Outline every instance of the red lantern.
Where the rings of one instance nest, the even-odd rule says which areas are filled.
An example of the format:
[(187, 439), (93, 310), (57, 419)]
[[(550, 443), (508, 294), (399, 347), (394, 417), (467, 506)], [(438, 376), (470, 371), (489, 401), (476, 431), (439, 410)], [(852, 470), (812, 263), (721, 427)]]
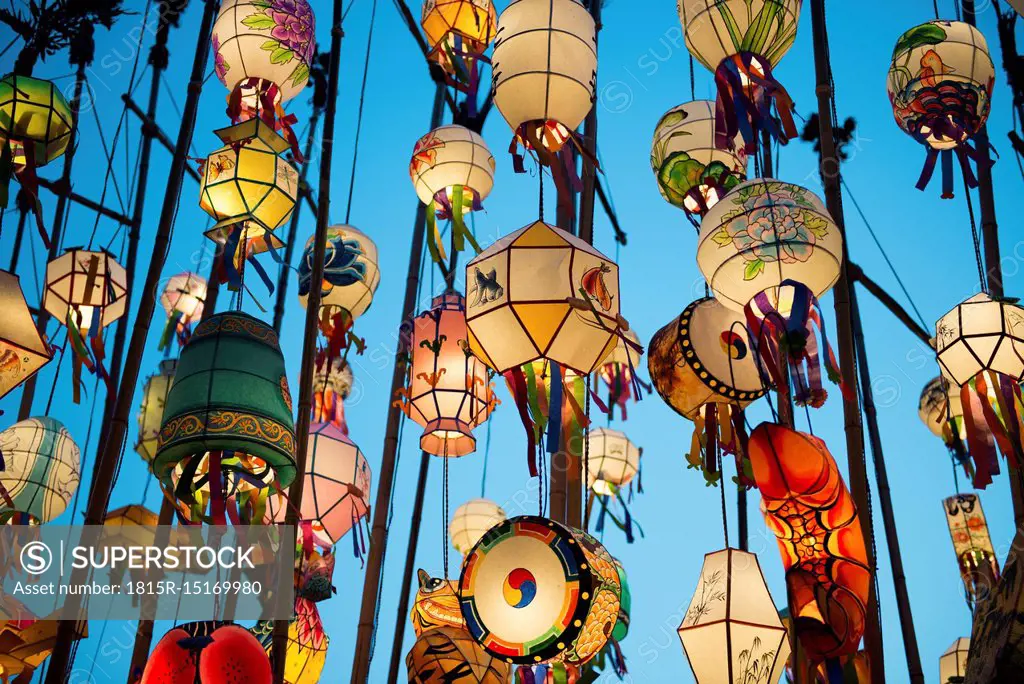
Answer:
[(762, 509), (768, 526), (777, 536), (789, 591), (790, 614), (794, 617), (796, 633), (811, 659), (815, 661), (856, 653), (865, 625), (865, 616), (871, 577), (863, 535), (856, 507), (833, 458), (821, 439), (776, 424), (762, 423), (750, 436), (748, 451), (755, 479), (762, 496)]
[(211, 622), (194, 622), (179, 626), (166, 633), (152, 652), (147, 662), (140, 684), (223, 684), (227, 682), (245, 682), (249, 684), (271, 684), (273, 679), (269, 657), (256, 637), (246, 629), (229, 623)]

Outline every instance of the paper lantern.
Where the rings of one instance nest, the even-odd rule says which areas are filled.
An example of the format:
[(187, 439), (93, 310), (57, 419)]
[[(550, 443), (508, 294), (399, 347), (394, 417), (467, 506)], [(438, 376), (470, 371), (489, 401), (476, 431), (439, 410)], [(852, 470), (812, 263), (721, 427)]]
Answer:
[[(497, 241), (468, 263), (466, 272), (468, 287), (467, 323), (471, 350), (490, 367), (501, 373), (543, 357), (584, 376), (596, 370), (616, 345), (619, 333), (619, 297), (618, 266), (587, 243), (556, 227), (537, 221)], [(510, 7), (530, 4), (530, 0), (520, 0)]]
[(219, 684), (230, 681), (242, 681), (252, 684), (271, 684), (273, 677), (269, 658), (260, 643), (250, 631), (236, 625), (220, 622), (196, 622), (178, 626), (166, 633), (159, 641), (147, 661), (139, 684), (161, 684), (165, 682), (205, 684)]
[(46, 286), (42, 305), (49, 314), (62, 323), (73, 320), (78, 328), (83, 331), (105, 327), (123, 315), (127, 304), (126, 291), (126, 271), (107, 251), (91, 251), (79, 249), (70, 249), (64, 254), (49, 262), (46, 271)]
[(717, 464), (719, 448), (737, 456), (737, 470), (744, 485), (749, 482), (749, 466), (742, 448), (746, 434), (742, 410), (766, 391), (751, 349), (742, 317), (713, 298), (703, 298), (692, 303), (675, 319), (655, 334), (649, 345), (648, 368), (652, 383), (664, 402), (695, 425), (687, 458), (691, 468), (700, 468), (709, 483), (717, 482), (720, 476)]
[(80, 482), (80, 452), (67, 429), (59, 422), (50, 417), (28, 418), (16, 423), (0, 433), (0, 451), (3, 455), (4, 468), (0, 472), (0, 522), (25, 525), (48, 523), (64, 512)]
[(597, 61), (595, 24), (589, 12), (577, 0), (513, 0), (500, 15), (492, 58), (494, 103), (521, 142), (537, 151), (543, 163), (550, 163), (550, 155), (558, 152), (591, 110), (596, 96), (596, 71)]
[(347, 434), (348, 429), (344, 415), (344, 402), (351, 394), (355, 377), (349, 364), (340, 356), (331, 360), (323, 359), (314, 370), (312, 422), (319, 423), (331, 423)]
[(171, 336), (176, 333), (181, 347), (186, 343), (191, 332), (191, 326), (202, 318), (207, 289), (207, 282), (203, 277), (191, 272), (183, 272), (169, 278), (164, 286), (160, 299), (161, 305), (167, 314), (168, 318), (159, 348), (163, 350), (169, 346)]
[(702, 216), (727, 193), (746, 179), (747, 157), (741, 138), (735, 138), (733, 145), (723, 150), (717, 146), (715, 105), (713, 101), (699, 100), (682, 104), (670, 110), (659, 120), (654, 132), (651, 154), (651, 163), (661, 194), (669, 203), (690, 213)]
[[(377, 257), (377, 246), (368, 236), (351, 226), (345, 225), (328, 226), (324, 276), (321, 291), (321, 329), (325, 318), (329, 322), (334, 314), (341, 312), (349, 322), (361, 316), (370, 306), (380, 281)], [(298, 266), (299, 301), (306, 309), (310, 286), (315, 238), (311, 237), (307, 242)]]
[(608, 389), (607, 404), (609, 419), (614, 418), (614, 407), (619, 406), (622, 421), (627, 419), (627, 405), (630, 400), (641, 401), (643, 388), (651, 392), (651, 387), (641, 381), (636, 370), (643, 352), (642, 346), (636, 331), (626, 330), (619, 339), (615, 347), (600, 366), (597, 375)]
[(430, 57), (444, 66), (449, 73), (458, 70), (451, 57), (456, 55), (462, 58), (472, 55), (481, 55), (488, 47), (493, 39), (497, 29), (497, 13), (491, 0), (425, 0), (422, 10), (421, 25), (432, 49)]
[(783, 625), (770, 595), (756, 555), (731, 548), (706, 554), (697, 588), (677, 632), (696, 681), (702, 684), (710, 684), (752, 681), (777, 682), (784, 671), (790, 648)]
[[(410, 175), (420, 201), (427, 205), (439, 204), (451, 214), (459, 211), (465, 213), (485, 199), (492, 189), (495, 161), (484, 140), (478, 133), (459, 125), (446, 125), (435, 129), (420, 138), (415, 145), (409, 167)], [(460, 206), (456, 207), (454, 201), (457, 191), (461, 189)]]
[(911, 28), (900, 37), (894, 49), (887, 79), (887, 88), (897, 125), (916, 140), (929, 147), (926, 163), (917, 187), (924, 190), (941, 152), (947, 158), (943, 163), (943, 197), (953, 197), (952, 156), (956, 152), (969, 187), (978, 186), (968, 161), (976, 154), (969, 141), (983, 126), (989, 115), (995, 72), (984, 35), (966, 22), (936, 20)]
[(316, 50), (314, 13), (307, 0), (223, 0), (213, 28), (212, 46), (217, 76), (228, 89), (233, 91), (243, 85), (241, 94), (255, 108), (258, 99), (265, 99), (272, 106), (293, 98), (305, 87)]
[(598, 428), (589, 432), (587, 437), (589, 452), (588, 475), (588, 484), (598, 496), (616, 495), (617, 491), (631, 482), (638, 472), (640, 464), (641, 449), (631, 442), (623, 432), (604, 428)]
[(778, 425), (763, 422), (750, 435), (749, 452), (755, 479), (762, 496), (762, 508), (768, 528), (776, 535), (786, 574), (790, 613), (795, 619), (796, 634), (811, 660), (817, 661), (855, 653), (865, 628), (865, 614), (871, 582), (864, 537), (856, 507), (834, 460), (821, 439)]
[[(0, 621), (0, 681), (15, 683), (20, 675), (30, 680), (34, 671), (41, 666), (50, 655), (56, 644), (57, 632), (61, 623), (58, 619), (59, 610), (45, 619), (24, 618)], [(87, 623), (83, 621), (77, 624), (72, 636), (74, 642), (88, 637)], [(4, 601), (9, 604), (13, 597), (7, 596)], [(18, 611), (24, 615), (28, 611)]]
[(13, 166), (39, 167), (59, 157), (64, 153), (69, 143), (73, 127), (73, 118), (70, 106), (58, 87), (52, 82), (23, 75), (9, 74), (0, 80), (0, 145), (9, 147)]
[[(955, 410), (948, 400), (949, 385), (945, 378), (939, 376), (930, 381), (923, 389), (919, 401), (919, 417), (932, 434), (941, 438), (948, 446), (953, 442), (953, 436), (950, 421), (962, 422), (962, 407), (958, 401)], [(961, 433), (964, 438), (966, 433)]]
[(158, 373), (151, 375), (146, 379), (143, 389), (143, 396), (138, 415), (138, 435), (134, 449), (147, 463), (151, 462), (155, 456), (159, 434), (163, 419), (167, 396), (172, 383), (177, 365), (177, 359), (164, 359), (160, 364)]
[(465, 629), (465, 621), (462, 616), (456, 591), (457, 587), (455, 581), (442, 578), (434, 578), (420, 568), (417, 573), (419, 586), (410, 615), (410, 619), (417, 637), (427, 631), (446, 626), (461, 630)]
[[(205, 509), (212, 492), (219, 492), (224, 482), (230, 483), (229, 495), (247, 488), (255, 490), (248, 501), (255, 506), (265, 501), (271, 480), (285, 489), (295, 477), (292, 402), (277, 334), (268, 324), (238, 311), (215, 314), (199, 324), (181, 354), (166, 404), (156, 455), (152, 465), (154, 474), (174, 493), (188, 515), (195, 516)], [(241, 513), (262, 520), (262, 510), (250, 510)], [(215, 516), (223, 516), (224, 510), (213, 510)], [(218, 506), (224, 506), (223, 497), (217, 496)]]
[(505, 520), (507, 516), (503, 509), (493, 501), (483, 498), (476, 498), (468, 501), (456, 508), (449, 524), (448, 532), (452, 546), (465, 557), (489, 529)]
[(486, 366), (468, 350), (464, 299), (458, 292), (449, 292), (433, 299), (432, 308), (414, 318), (410, 346), (411, 360), (406, 388), (400, 392), (400, 404), (406, 415), (425, 429), (419, 443), (422, 450), (435, 455), (449, 457), (462, 456), (474, 452), (477, 444), (471, 430), (485, 421), (498, 402), (490, 383)]
[(970, 637), (962, 637), (956, 639), (942, 655), (939, 662), (940, 674), (940, 684), (960, 684), (964, 681), (967, 671), (967, 664), (970, 648)]
[(34, 374), (53, 357), (51, 352), (36, 327), (21, 289), (18, 276), (6, 271), (0, 271), (0, 309), (4, 312), (3, 319), (0, 323), (0, 398), (6, 395)]
[(511, 667), (479, 646), (466, 631), (449, 627), (440, 627), (420, 635), (406, 657), (409, 682), (415, 684), (443, 684), (456, 681), (471, 684), (502, 684), (511, 681)]
[(601, 544), (584, 532), (568, 528), (548, 519), (532, 516), (519, 516), (505, 521), (488, 531), (466, 558), (460, 579), (459, 592), (462, 611), (469, 633), (491, 654), (517, 664), (556, 662), (571, 666), (584, 665), (604, 647), (616, 622), (620, 603), (618, 576), (613, 560)]
[(954, 549), (965, 590), (965, 596), (969, 606), (973, 607), (979, 597), (986, 598), (993, 587), (992, 583), (999, 580), (1000, 570), (981, 503), (977, 495), (971, 494), (959, 494), (945, 499), (943, 503)]
[[(290, 623), (288, 631), (284, 670), (284, 684), (318, 684), (321, 680), (326, 660), (330, 640), (324, 631), (320, 616), (314, 604), (300, 600), (296, 604), (297, 615)], [(263, 646), (268, 658), (273, 660), (273, 632), (274, 622), (269, 620), (261, 620), (250, 630)]]
[[(361, 450), (337, 427), (329, 423), (316, 423), (311, 425), (307, 446), (306, 480), (303, 490), (302, 504), (299, 508), (299, 518), (303, 525), (308, 524), (316, 544), (324, 548), (331, 548), (368, 514), (371, 479), (370, 468)], [(269, 501), (269, 516), (275, 523), (284, 523), (287, 513), (286, 496), (272, 496)]]

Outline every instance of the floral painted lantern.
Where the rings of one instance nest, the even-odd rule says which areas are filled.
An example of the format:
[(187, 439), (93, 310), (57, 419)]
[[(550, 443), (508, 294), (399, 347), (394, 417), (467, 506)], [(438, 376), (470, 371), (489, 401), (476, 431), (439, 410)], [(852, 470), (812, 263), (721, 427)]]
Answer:
[(681, 624), (677, 630), (695, 679), (701, 684), (751, 681), (778, 682), (784, 670), (790, 649), (785, 629), (773, 603), (756, 556), (740, 550), (729, 548), (718, 552), (706, 554), (697, 588)]
[(659, 120), (655, 129), (651, 153), (651, 163), (661, 194), (668, 202), (690, 214), (702, 216), (727, 193), (746, 179), (747, 158), (742, 139), (735, 137), (732, 145), (722, 148), (717, 145), (715, 103), (706, 99), (682, 104), (670, 110)]
[[(839, 277), (842, 260), (842, 235), (821, 200), (803, 187), (769, 179), (754, 179), (741, 184), (710, 210), (701, 223), (697, 256), (699, 266), (719, 302), (745, 314), (751, 343), (776, 386), (780, 386), (786, 363), (795, 388), (794, 398), (798, 405), (821, 406), (827, 395), (820, 381), (822, 360), (832, 382), (839, 382), (838, 368), (828, 341), (817, 298), (830, 290)], [(821, 351), (813, 328), (819, 329)]]
[(630, 484), (639, 471), (642, 450), (630, 441), (623, 432), (606, 428), (598, 428), (589, 432), (587, 438), (589, 450), (588, 483), (591, 489), (599, 496), (617, 495), (619, 490)]
[[(688, 50), (696, 59), (714, 74), (718, 93), (716, 109), (716, 144), (720, 149), (730, 149), (738, 132), (743, 137), (748, 154), (757, 150), (759, 131), (766, 131), (784, 144), (798, 135), (792, 117), (792, 102), (787, 92), (774, 77), (772, 71), (795, 41), (802, 0), (689, 0), (677, 4)], [(773, 104), (777, 112), (778, 123), (772, 113)]]
[(176, 334), (182, 347), (187, 341), (193, 325), (202, 318), (207, 289), (207, 282), (203, 277), (191, 272), (183, 272), (169, 278), (164, 286), (159, 302), (169, 317), (158, 349), (168, 349), (172, 335)]
[(460, 580), (459, 593), (462, 612), (471, 636), (491, 654), (514, 664), (559, 663), (574, 667), (584, 665), (604, 647), (616, 622), (620, 603), (620, 585), (613, 559), (599, 542), (582, 531), (573, 530), (548, 519), (532, 516), (520, 516), (507, 520), (488, 531), (465, 559)]
[[(597, 60), (595, 23), (588, 10), (576, 0), (513, 0), (500, 15), (492, 59), (494, 103), (515, 133), (513, 152), (519, 143), (535, 153), (542, 164), (557, 168), (556, 156), (568, 140), (581, 149), (574, 132), (592, 108), (596, 95), (596, 72)], [(522, 158), (516, 155), (517, 171), (522, 170)], [(562, 182), (562, 173), (555, 173), (556, 182)]]
[(425, 632), (419, 636), (406, 657), (409, 684), (444, 684), (457, 681), (469, 684), (504, 684), (511, 681), (511, 668), (504, 660), (484, 650), (466, 630), (449, 627), (441, 627)]
[(735, 456), (739, 483), (749, 487), (753, 482), (744, 448), (746, 440), (743, 410), (766, 392), (755, 358), (751, 351), (745, 325), (741, 316), (712, 298), (703, 298), (692, 303), (675, 319), (656, 333), (649, 344), (648, 367), (652, 383), (664, 402), (695, 425), (687, 460), (690, 468), (700, 468), (708, 484), (717, 483), (721, 476), (718, 464), (720, 451)]
[(213, 621), (187, 623), (175, 627), (164, 635), (150, 654), (141, 677), (140, 684), (161, 684), (165, 682), (194, 682), (198, 684), (218, 684), (232, 680), (252, 684), (271, 684), (273, 678), (270, 660), (258, 639), (248, 630), (233, 624)]
[(900, 37), (894, 49), (887, 79), (887, 88), (897, 125), (917, 141), (928, 147), (928, 156), (917, 187), (922, 190), (927, 186), (938, 158), (942, 156), (942, 197), (953, 198), (953, 154), (957, 156), (968, 187), (977, 187), (977, 181), (970, 167), (970, 160), (979, 158), (970, 140), (986, 122), (990, 109), (995, 72), (984, 35), (966, 22), (936, 20), (911, 28)]
[(418, 569), (417, 576), (419, 585), (410, 615), (410, 619), (416, 636), (418, 637), (427, 631), (446, 626), (461, 630), (465, 630), (465, 621), (462, 615), (457, 594), (457, 582), (442, 578), (434, 578), (422, 569)]
[(4, 468), (0, 472), (0, 524), (38, 525), (52, 521), (64, 512), (80, 482), (80, 451), (68, 431), (61, 423), (50, 417), (28, 418), (16, 423), (0, 433), (0, 451), (3, 455)]
[(224, 524), (227, 503), (221, 494), (225, 488), (236, 505), (244, 522), (263, 520), (267, 496), (272, 482), (284, 490), (295, 478), (293, 410), (286, 372), (276, 333), (269, 325), (240, 311), (215, 314), (199, 324), (181, 354), (167, 399), (155, 458), (152, 463), (153, 473), (176, 496), (181, 513), (193, 522), (203, 518), (209, 505), (212, 524)]
[(950, 382), (952, 395), (959, 388), (967, 444), (975, 465), (974, 487), (984, 488), (1000, 470), (996, 453), (996, 444), (1014, 468), (1024, 465), (1022, 453), (1022, 435), (1024, 431), (1020, 413), (1022, 399), (1019, 383), (1024, 377), (1024, 308), (1006, 301), (993, 299), (985, 293), (979, 293), (961, 303), (937, 321), (934, 343), (942, 373)]
[(353, 389), (354, 377), (350, 364), (340, 357), (329, 361), (325, 359), (314, 369), (312, 423), (331, 423), (338, 428), (347, 435), (348, 429), (344, 414), (344, 401), (349, 398)]
[(939, 659), (940, 677), (939, 684), (963, 684), (967, 673), (967, 663), (970, 650), (970, 637), (962, 637), (956, 639)]
[[(324, 278), (321, 288), (321, 305), (320, 328), (329, 338), (335, 328), (341, 333), (347, 332), (355, 319), (362, 315), (370, 306), (380, 281), (376, 244), (365, 234), (351, 226), (345, 225), (328, 226), (325, 256)], [(306, 308), (311, 285), (314, 236), (307, 241), (298, 266), (298, 295), (301, 305)]]
[(461, 505), (454, 511), (448, 530), (451, 545), (465, 557), (489, 529), (504, 521), (508, 516), (498, 504), (488, 499), (478, 498), (472, 499)]
[(865, 628), (865, 616), (871, 582), (864, 537), (856, 507), (833, 458), (820, 438), (771, 423), (762, 423), (750, 434), (749, 453), (757, 486), (762, 495), (762, 508), (768, 528), (776, 535), (786, 575), (790, 615), (794, 617), (796, 634), (812, 662), (856, 653)]
[(972, 494), (959, 494), (945, 499), (943, 503), (954, 549), (965, 590), (965, 597), (972, 610), (979, 596), (984, 599), (1000, 577), (1000, 570), (979, 496)]
[(439, 64), (446, 73), (448, 84), (465, 93), (469, 116), (474, 116), (481, 77), (480, 63), (489, 61), (484, 55), (497, 31), (497, 13), (491, 0), (425, 0), (422, 7), (421, 24), (431, 49), (429, 58)]
[(498, 403), (486, 365), (469, 351), (465, 314), (465, 299), (458, 292), (449, 292), (434, 298), (431, 309), (414, 318), (411, 335), (409, 373), (406, 387), (400, 391), (400, 405), (407, 416), (425, 429), (419, 443), (422, 450), (435, 455), (449, 457), (463, 456), (475, 451), (476, 441), (471, 431), (486, 420)]
[(641, 389), (645, 389), (649, 394), (651, 387), (640, 380), (636, 369), (643, 352), (639, 337), (634, 330), (626, 330), (612, 351), (605, 359), (597, 373), (598, 376), (608, 389), (607, 412), (610, 418), (614, 418), (614, 407), (619, 406), (622, 420), (627, 420), (627, 405), (630, 400), (640, 401), (642, 398)]
[(19, 282), (18, 275), (0, 270), (0, 308), (4, 313), (3, 319), (0, 323), (0, 398), (12, 391), (34, 374), (52, 358), (52, 354), (48, 346), (39, 333), (33, 320)]
[[(296, 605), (296, 616), (289, 625), (284, 670), (284, 684), (317, 684), (321, 681), (330, 640), (324, 629), (319, 613), (313, 603), (299, 600)], [(273, 660), (273, 621), (261, 620), (250, 630), (263, 646), (268, 658)]]
[(135, 447), (135, 451), (149, 464), (155, 456), (167, 398), (177, 367), (177, 359), (166, 359), (160, 362), (158, 373), (148, 376), (143, 388), (143, 396), (138, 415), (138, 435)]
[[(329, 423), (311, 424), (307, 451), (306, 480), (303, 490), (302, 504), (299, 508), (299, 536), (310, 533), (315, 544), (323, 548), (331, 548), (368, 514), (371, 479), (370, 468), (361, 450), (337, 427)], [(287, 514), (286, 497), (282, 494), (271, 497), (268, 504), (268, 518), (277, 523), (283, 523)]]

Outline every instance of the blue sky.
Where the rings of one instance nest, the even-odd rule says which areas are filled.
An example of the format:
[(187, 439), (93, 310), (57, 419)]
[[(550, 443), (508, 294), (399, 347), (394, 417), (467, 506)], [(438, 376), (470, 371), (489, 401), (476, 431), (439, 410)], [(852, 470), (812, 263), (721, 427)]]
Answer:
[[(695, 260), (695, 234), (681, 212), (662, 201), (648, 165), (649, 146), (655, 123), (667, 109), (690, 99), (688, 58), (673, 1), (607, 2), (599, 58), (600, 150), (605, 176), (629, 243), (618, 252), (606, 217), (598, 211), (594, 243), (620, 264), (623, 312), (644, 341), (704, 291)], [(928, 323), (977, 290), (965, 199), (939, 200), (938, 178), (925, 193), (914, 188), (925, 152), (894, 124), (884, 86), (891, 49), (902, 30), (934, 18), (931, 2), (829, 2), (828, 14), (839, 117), (855, 116), (859, 129), (844, 176)], [(427, 131), (433, 90), (421, 55), (390, 2), (378, 3), (351, 222), (378, 242), (382, 280), (373, 305), (356, 326), (369, 347), (353, 364), (358, 385), (346, 408), (351, 434), (378, 473), (391, 372), (416, 197), (406, 172), (414, 141)], [(919, 391), (938, 371), (929, 351), (863, 291), (860, 300), (896, 518), (925, 677), (937, 678), (938, 657), (955, 638), (967, 635), (971, 624), (940, 503), (954, 491), (946, 450), (916, 418)], [(628, 422), (616, 425), (642, 446), (645, 491), (631, 506), (647, 536), (628, 546), (616, 531), (606, 534), (607, 547), (628, 570), (633, 596), (632, 629), (622, 645), (633, 682), (692, 681), (675, 631), (692, 596), (704, 555), (723, 547), (718, 490), (705, 488), (702, 477), (685, 469), (684, 452), (692, 427), (653, 396), (631, 409)], [(1010, 99), (999, 60), (993, 8), (980, 2), (979, 23), (996, 56), (997, 74), (990, 132), (1001, 159), (994, 168), (1007, 294), (1019, 293), (1024, 246), (1014, 229), (1014, 202), (1024, 187), (1005, 133), (1011, 128)], [(368, 27), (373, 0), (356, 0), (346, 20), (333, 173), (331, 221), (344, 220)], [(98, 34), (97, 59), (90, 72), (91, 100), (110, 146), (143, 22), (144, 65), (156, 17), (143, 17), (143, 2), (128, 2), (137, 14)], [(377, 643), (370, 681), (385, 681), (418, 461), (418, 429), (409, 424), (401, 446)], [(494, 190), (475, 226), (485, 245), (535, 219), (536, 180), (514, 174), (506, 149), (511, 132), (496, 110), (483, 130), (498, 164)], [(503, 386), (503, 406), (492, 418), (486, 494), (513, 512), (536, 510), (536, 485), (528, 479), (522, 425)], [(338, 548), (337, 597), (319, 605), (331, 642), (324, 682), (348, 679), (364, 574), (345, 539)], [(96, 624), (78, 656), (79, 681), (124, 681), (130, 654), (131, 624)], [(160, 125), (175, 138), (202, 6), (192, 1), (180, 28), (172, 30), (167, 88), (161, 93)], [(815, 106), (809, 6), (804, 8), (796, 43), (775, 72), (805, 117)], [(186, 178), (165, 276), (190, 268), (207, 224), (194, 182)], [(907, 680), (888, 557), (879, 518), (877, 536), (887, 682)], [(433, 462), (417, 563), (434, 575), (442, 574), (441, 462)], [(92, 110), (84, 115), (74, 178), (75, 191), (98, 200), (106, 166)], [(847, 200), (847, 225), (851, 259), (895, 295), (899, 290), (874, 242)], [(212, 130), (226, 125), (223, 86), (212, 77), (203, 90), (194, 144), (197, 157), (219, 146)], [(1013, 538), (1012, 513), (1005, 475), (981, 494), (1000, 561)], [(753, 504), (750, 535), (776, 604), (785, 605), (785, 586), (777, 549)], [(156, 147), (143, 227), (140, 272), (144, 274), (163, 196), (170, 155)], [(796, 141), (781, 150), (776, 176), (818, 191), (817, 160), (810, 146)], [(70, 400), (68, 369), (63, 368), (51, 411), (84, 447), (90, 430), (89, 400), (76, 407)], [(451, 507), (480, 494), (483, 452), (450, 463)], [(824, 438), (846, 472), (839, 394), (811, 415), (813, 431)], [(142, 460), (129, 450), (110, 506), (138, 503), (148, 475)], [(302, 315), (292, 280), (282, 342), (291, 379), (299, 374)], [(127, 119), (130, 141), (119, 140), (114, 172), (123, 197), (131, 181), (139, 138), (137, 120)], [(30, 300), (35, 303), (44, 256), (37, 235), (27, 233), (20, 274)], [(64, 245), (84, 245), (93, 229), (95, 214), (73, 206)], [(39, 65), (36, 72), (71, 93), (73, 70), (62, 53)], [(156, 371), (161, 320), (152, 323), (142, 375)], [(35, 412), (43, 412), (56, 369), (53, 363), (40, 374)], [(117, 225), (101, 219), (96, 243), (121, 245)], [(301, 133), (309, 114), (308, 92), (289, 103)], [(697, 64), (696, 97), (713, 98), (712, 77)], [(329, 4), (316, 2), (320, 44), (329, 39)], [(13, 218), (6, 214), (0, 244), (5, 266), (13, 243)], [(20, 392), (0, 401), (3, 427), (16, 417)], [(95, 460), (98, 419), (83, 457), (87, 473)], [(299, 232), (303, 243), (313, 230), (314, 217), (304, 210)], [(427, 275), (422, 295), (424, 307), (441, 278)], [(768, 416), (763, 400), (750, 411), (752, 424)], [(15, 51), (0, 56), (0, 73), (11, 69)], [(146, 503), (156, 510), (159, 492), (150, 485)], [(955, 16), (952, 1), (942, 0), (943, 19)], [(821, 302), (833, 328), (831, 296)], [(455, 551), (445, 545), (453, 568), (460, 562)], [(60, 172), (56, 164), (41, 174), (54, 179)], [(730, 524), (735, 541), (735, 509), (729, 505)], [(148, 74), (135, 98), (145, 100)], [(249, 301), (246, 310), (269, 319)], [(55, 199), (43, 194), (48, 214)], [(0, 48), (10, 40), (0, 27)], [(119, 206), (110, 190), (106, 203)], [(797, 426), (808, 427), (802, 411)]]

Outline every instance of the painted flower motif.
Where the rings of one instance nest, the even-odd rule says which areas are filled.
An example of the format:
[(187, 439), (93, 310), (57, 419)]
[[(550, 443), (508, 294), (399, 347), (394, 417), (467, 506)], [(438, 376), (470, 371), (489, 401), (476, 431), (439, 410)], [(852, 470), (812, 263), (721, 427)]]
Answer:
[(307, 0), (258, 0), (252, 4), (258, 11), (244, 18), (241, 23), (251, 29), (258, 31), (268, 31), (270, 38), (261, 44), (261, 49), (270, 53), (270, 63), (275, 64), (287, 64), (297, 58), (299, 63), (288, 77), (295, 86), (301, 85), (308, 77), (309, 68), (315, 52), (314, 31), (314, 17)]
[(212, 40), (212, 44), (215, 60), (215, 70), (218, 77), (222, 82), (225, 82), (227, 73), (230, 69), (230, 66), (220, 51), (220, 43), (218, 35), (213, 33)]
[(435, 132), (432, 131), (419, 139), (415, 145), (412, 158), (410, 162), (410, 175), (414, 176), (421, 171), (424, 167), (428, 169), (432, 168), (436, 162), (437, 150), (445, 146), (445, 142), (438, 137)]

